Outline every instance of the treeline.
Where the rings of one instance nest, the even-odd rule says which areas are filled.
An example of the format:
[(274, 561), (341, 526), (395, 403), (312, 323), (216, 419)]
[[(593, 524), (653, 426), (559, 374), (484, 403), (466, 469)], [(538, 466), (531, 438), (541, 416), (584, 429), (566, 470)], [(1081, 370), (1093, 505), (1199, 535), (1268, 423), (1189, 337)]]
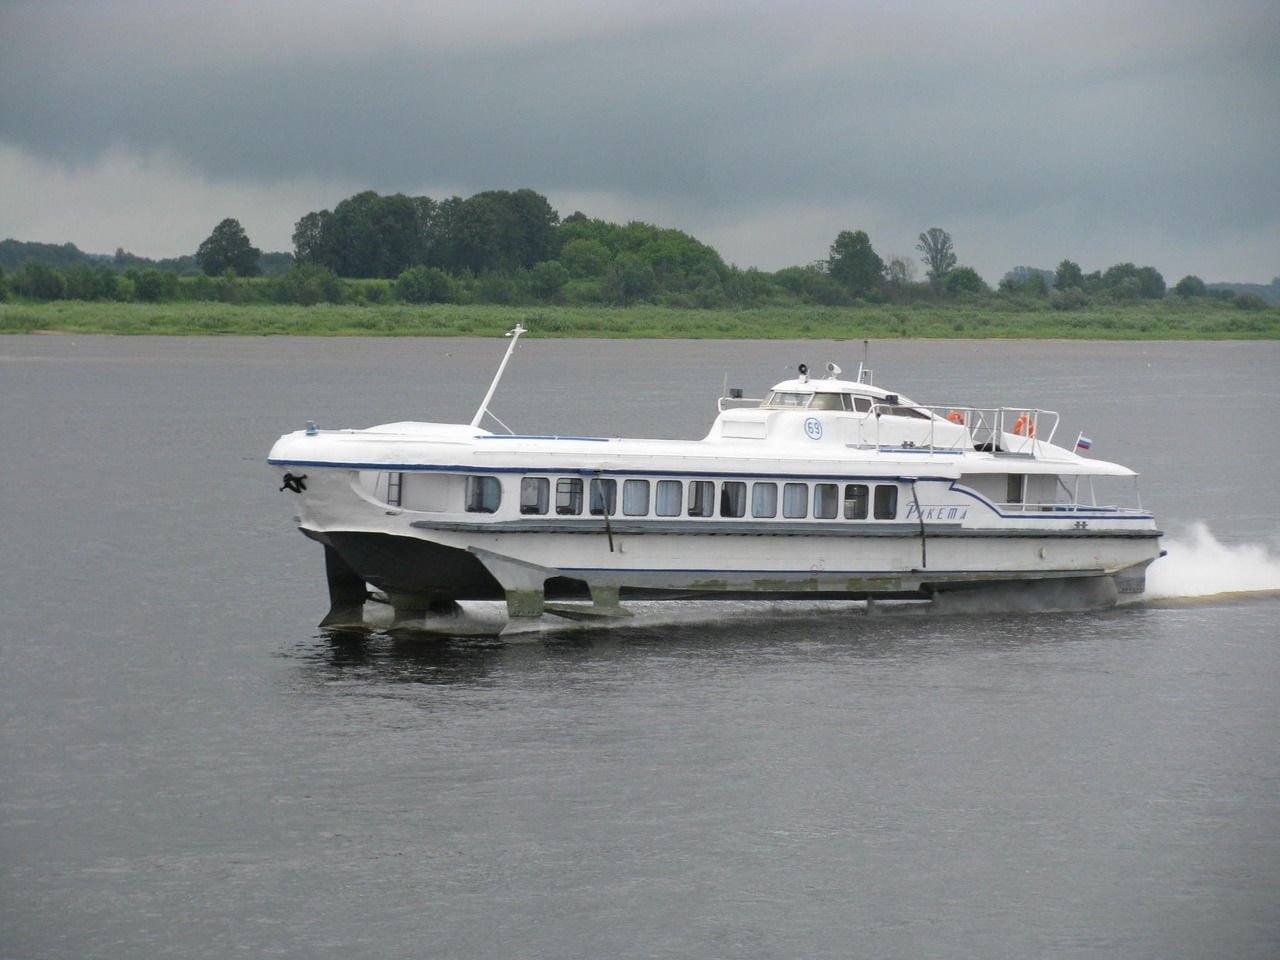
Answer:
[(642, 300), (691, 307), (739, 305), (787, 296), (784, 289), (771, 290), (767, 274), (727, 266), (715, 250), (681, 231), (635, 222), (619, 226), (576, 212), (563, 220), (544, 197), (530, 189), (485, 192), (466, 198), (452, 197), (440, 202), (428, 197), (381, 196), (373, 192), (358, 193), (330, 210), (308, 213), (298, 223), (293, 236), (297, 264), (328, 270), (340, 278), (393, 280), (396, 297), (411, 302), (531, 302), (631, 304)]
[[(65, 270), (76, 264), (85, 264), (96, 270), (104, 269), (119, 273), (129, 270), (155, 269), (182, 275), (195, 275), (203, 272), (195, 254), (172, 258), (154, 259), (137, 255), (118, 247), (113, 255), (86, 253), (72, 243), (54, 244), (9, 239), (0, 240), (0, 269), (11, 275), (21, 271), (29, 262), (40, 262)], [(288, 269), (294, 262), (293, 256), (288, 252), (261, 253), (257, 263), (258, 273), (265, 275), (278, 275)]]
[(1170, 295), (1185, 299), (1208, 298), (1229, 302), (1244, 309), (1258, 309), (1280, 302), (1280, 277), (1276, 277), (1270, 286), (1255, 284), (1207, 284), (1196, 275), (1185, 276), (1168, 290), (1162, 275), (1152, 267), (1138, 267), (1132, 263), (1117, 264), (1105, 270), (1085, 274), (1077, 263), (1065, 259), (1055, 271), (1026, 267), (1017, 267), (1007, 273), (998, 287), (1001, 293), (1047, 299), (1055, 309), (1071, 310), (1099, 302), (1118, 303), (1142, 300), (1158, 300)]
[(1170, 289), (1156, 268), (1125, 263), (1087, 274), (1069, 259), (1055, 269), (1015, 267), (992, 289), (973, 268), (959, 264), (951, 235), (937, 226), (920, 233), (916, 257), (878, 255), (866, 231), (841, 231), (823, 259), (771, 273), (727, 265), (715, 249), (680, 231), (639, 222), (616, 224), (575, 213), (561, 220), (546, 198), (530, 189), (486, 191), (465, 199), (358, 193), (328, 210), (307, 213), (295, 224), (293, 253), (262, 254), (234, 218), (223, 219), (192, 256), (151, 262), (117, 249), (114, 257), (85, 255), (73, 246), (0, 241), (0, 297), (126, 301), (207, 300), (249, 303), (368, 303), (541, 304), (626, 306), (643, 303), (683, 308), (722, 308), (800, 305), (839, 306), (879, 303), (960, 302), (1070, 311), (1092, 305), (1178, 298), (1220, 297), (1250, 310), (1280, 298), (1280, 282), (1241, 292), (1186, 276)]
[(10, 273), (20, 271), (27, 263), (38, 262), (64, 270), (76, 264), (85, 264), (95, 269), (110, 268), (117, 272), (127, 269), (142, 269), (153, 268), (176, 273), (188, 273), (196, 271), (198, 267), (193, 256), (156, 260), (136, 256), (118, 247), (115, 256), (85, 253), (72, 243), (58, 244), (19, 241), (14, 239), (0, 240), (0, 268)]

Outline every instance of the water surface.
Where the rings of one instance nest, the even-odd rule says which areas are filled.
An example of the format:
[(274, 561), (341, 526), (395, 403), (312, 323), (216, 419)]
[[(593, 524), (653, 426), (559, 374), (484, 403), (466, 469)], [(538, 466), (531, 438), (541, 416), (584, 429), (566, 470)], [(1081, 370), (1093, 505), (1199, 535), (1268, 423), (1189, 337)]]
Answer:
[[(1270, 494), (1279, 456), (1269, 423), (1280, 402), (1280, 348), (1272, 344), (895, 342), (870, 346), (878, 381), (922, 402), (1037, 405), (1063, 412), (1062, 436), (1090, 435), (1094, 454), (1142, 471), (1145, 498), (1170, 536), (1150, 579), (1156, 599), (1117, 610), (1070, 616), (863, 614), (859, 605), (642, 605), (636, 624), (482, 642), (327, 636), (313, 626), (327, 608), (321, 549), (294, 531), (289, 502), (263, 461), (273, 439), (311, 419), (333, 428), (407, 419), (469, 420), (506, 345), (496, 340), (165, 339), (28, 336), (0, 340), (0, 958), (267, 957), (946, 957), (1273, 958), (1280, 950), (1280, 598), (1280, 503)], [(492, 407), (516, 431), (699, 437), (726, 382), (756, 394), (804, 363), (857, 369), (862, 343), (595, 342), (524, 340)]]

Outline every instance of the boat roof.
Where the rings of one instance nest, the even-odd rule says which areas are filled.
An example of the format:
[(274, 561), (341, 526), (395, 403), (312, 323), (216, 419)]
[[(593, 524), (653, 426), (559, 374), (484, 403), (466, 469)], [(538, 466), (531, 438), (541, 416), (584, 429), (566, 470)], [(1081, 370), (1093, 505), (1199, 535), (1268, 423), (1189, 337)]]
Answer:
[(770, 390), (775, 392), (822, 393), (843, 393), (858, 394), (880, 399), (896, 396), (903, 399), (897, 392), (883, 389), (867, 383), (833, 378), (813, 379), (803, 376), (782, 381), (774, 385)]
[[(741, 405), (722, 409), (710, 434), (700, 440), (686, 440), (493, 433), (475, 424), (398, 421), (366, 428), (295, 435), (314, 457), (376, 464), (441, 458), (479, 463), (520, 461), (534, 468), (582, 463), (653, 468), (660, 463), (711, 468), (717, 463), (739, 470), (770, 464), (772, 469), (848, 468), (854, 465), (877, 472), (896, 473), (918, 471), (927, 464), (929, 472), (952, 477), (964, 472), (1060, 473), (1102, 476), (1134, 476), (1135, 472), (1119, 464), (1079, 456), (1077, 452), (1027, 437), (1027, 448), (1012, 459), (1007, 454), (978, 449), (967, 433), (963, 417), (956, 425), (935, 408), (922, 406), (894, 391), (875, 386), (860, 372), (857, 380), (843, 379), (833, 363), (825, 377), (813, 378), (802, 365), (798, 376), (775, 383), (763, 400), (749, 401), (738, 397)], [(827, 394), (867, 398), (874, 407), (928, 431), (928, 445), (910, 432), (875, 438), (871, 445), (841, 431), (853, 403), (847, 402), (830, 407), (809, 399)], [(976, 408), (966, 408), (974, 426)], [(865, 417), (868, 406), (856, 404)], [(933, 448), (934, 436), (945, 439)]]

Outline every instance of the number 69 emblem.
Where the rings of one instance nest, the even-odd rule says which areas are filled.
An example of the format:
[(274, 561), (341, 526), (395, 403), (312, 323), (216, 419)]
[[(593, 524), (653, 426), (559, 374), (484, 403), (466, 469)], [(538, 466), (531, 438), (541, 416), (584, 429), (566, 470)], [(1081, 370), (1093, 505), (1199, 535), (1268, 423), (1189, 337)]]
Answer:
[(816, 418), (810, 417), (805, 420), (804, 427), (806, 433), (809, 438), (815, 440), (821, 439), (823, 431), (822, 422)]

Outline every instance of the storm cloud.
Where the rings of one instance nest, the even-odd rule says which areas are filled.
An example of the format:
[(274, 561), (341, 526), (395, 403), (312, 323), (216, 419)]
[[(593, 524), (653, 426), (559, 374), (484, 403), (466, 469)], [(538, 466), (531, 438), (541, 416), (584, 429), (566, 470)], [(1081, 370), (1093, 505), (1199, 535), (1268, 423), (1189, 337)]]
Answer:
[(313, 4), (281, 0), (254, 4), (0, 2), (0, 234), (109, 251), (120, 245), (150, 257), (190, 253), (221, 218), (234, 215), (264, 249), (288, 249), (295, 220), (362, 189), (436, 196), (531, 186), (560, 211), (679, 227), (712, 244), (731, 262), (770, 270), (823, 258), (837, 231), (864, 228), (881, 255), (914, 254), (916, 234), (935, 224), (951, 231), (960, 259), (993, 283), (1015, 264), (1052, 267), (1068, 256), (1089, 270), (1128, 260), (1156, 266), (1172, 282), (1182, 275), (1265, 282), (1280, 272), (1280, 111), (1280, 71), (1275, 54), (1280, 8), (1266, 2), (977, 5), (970, 3), (510, 2)]

